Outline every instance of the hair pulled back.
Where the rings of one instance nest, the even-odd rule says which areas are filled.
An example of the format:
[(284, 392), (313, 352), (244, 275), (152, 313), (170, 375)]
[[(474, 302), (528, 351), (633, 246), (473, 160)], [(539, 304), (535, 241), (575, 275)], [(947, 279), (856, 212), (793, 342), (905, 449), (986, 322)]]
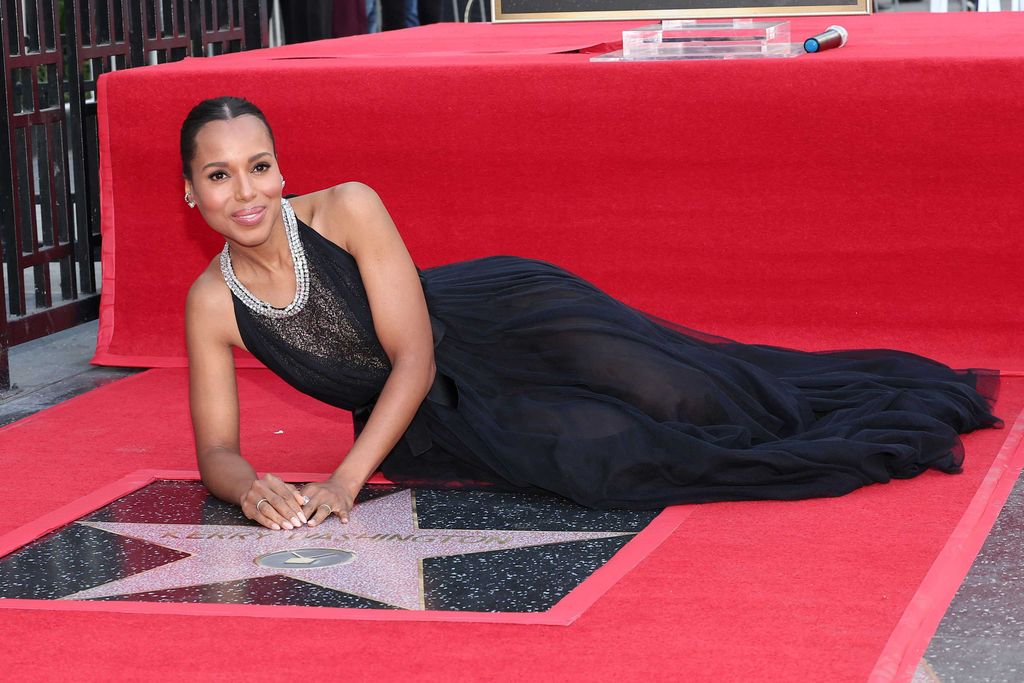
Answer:
[(180, 133), (180, 146), (183, 175), (188, 180), (192, 180), (191, 165), (196, 153), (196, 136), (203, 126), (213, 121), (227, 121), (245, 115), (250, 115), (259, 119), (265, 126), (273, 147), (275, 143), (272, 130), (264, 114), (257, 106), (245, 99), (231, 96), (220, 97), (203, 100), (193, 108), (183, 122)]

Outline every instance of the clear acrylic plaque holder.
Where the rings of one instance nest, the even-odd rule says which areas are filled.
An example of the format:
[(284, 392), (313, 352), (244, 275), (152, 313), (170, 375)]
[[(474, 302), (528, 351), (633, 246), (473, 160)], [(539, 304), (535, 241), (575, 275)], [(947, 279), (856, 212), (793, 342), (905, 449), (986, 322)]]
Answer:
[(623, 49), (593, 57), (589, 61), (642, 61), (696, 59), (735, 59), (792, 57), (804, 52), (801, 45), (790, 43), (790, 21), (744, 19), (686, 20), (665, 20), (660, 23), (623, 31)]

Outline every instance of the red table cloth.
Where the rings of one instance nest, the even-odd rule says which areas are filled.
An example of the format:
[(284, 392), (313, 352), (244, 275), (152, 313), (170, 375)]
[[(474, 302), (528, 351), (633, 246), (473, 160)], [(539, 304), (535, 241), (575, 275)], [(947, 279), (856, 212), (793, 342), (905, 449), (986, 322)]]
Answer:
[(591, 55), (617, 48), (624, 27), (649, 23), (441, 24), (136, 69), (103, 76), (99, 90), (104, 264), (98, 363), (165, 366), (184, 364), (183, 305), (188, 286), (221, 247), (219, 239), (184, 202), (178, 147), (178, 127), (189, 109), (202, 98), (228, 94), (247, 97), (264, 109), (274, 127), (279, 161), (290, 191), (304, 193), (349, 180), (364, 181), (380, 193), (420, 267), (495, 253), (510, 253), (550, 260), (579, 273), (628, 303), (694, 328), (745, 341), (812, 349), (887, 346), (927, 354), (953, 365), (1024, 371), (1024, 353), (1017, 337), (1024, 321), (1024, 283), (1017, 266), (1024, 249), (1020, 192), (1024, 112), (1024, 16), (1017, 14), (899, 14), (853, 17), (804, 17), (791, 20), (794, 42), (839, 22), (851, 33), (844, 48), (790, 59), (594, 63)]

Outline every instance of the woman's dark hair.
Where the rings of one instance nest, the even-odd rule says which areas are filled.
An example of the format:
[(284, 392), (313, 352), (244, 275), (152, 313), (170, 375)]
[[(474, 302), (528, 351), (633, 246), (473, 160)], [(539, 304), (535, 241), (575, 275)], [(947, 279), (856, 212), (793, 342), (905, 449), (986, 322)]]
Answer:
[(202, 127), (211, 121), (227, 121), (245, 115), (250, 115), (259, 119), (265, 126), (273, 147), (274, 137), (271, 128), (264, 114), (257, 106), (245, 99), (231, 96), (223, 96), (202, 101), (193, 108), (183, 122), (180, 133), (180, 146), (183, 174), (185, 178), (191, 180), (191, 164), (196, 152), (196, 136)]

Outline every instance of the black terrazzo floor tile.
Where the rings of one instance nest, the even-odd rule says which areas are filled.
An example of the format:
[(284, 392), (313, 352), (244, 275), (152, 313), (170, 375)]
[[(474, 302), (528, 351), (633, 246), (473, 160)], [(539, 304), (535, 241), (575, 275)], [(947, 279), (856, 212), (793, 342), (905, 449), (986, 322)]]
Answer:
[(124, 595), (109, 596), (95, 599), (111, 601), (136, 600), (140, 601), (186, 603), (221, 603), (263, 605), (311, 606), (320, 607), (377, 609), (398, 609), (390, 605), (319, 586), (285, 576), (275, 575), (253, 579), (230, 581)]
[(198, 481), (156, 480), (0, 559), (0, 598), (270, 604), (416, 610), (535, 612), (548, 610), (605, 563), (657, 516), (658, 512), (592, 511), (561, 499), (541, 495), (465, 490), (411, 490), (396, 486), (365, 486), (348, 525), (333, 517), (319, 526), (272, 532), (245, 518), (237, 507), (216, 499)]
[(630, 540), (632, 535), (609, 538), (439, 558), (430, 558), (423, 561), (425, 593), (428, 597), (426, 604), (427, 609), (492, 612), (497, 611), (536, 612), (548, 610), (597, 569), (603, 565)]
[(126, 573), (138, 573), (187, 557), (185, 553), (78, 524), (73, 524), (38, 539), (12, 554), (0, 559), (0, 598), (55, 599), (121, 578)]

